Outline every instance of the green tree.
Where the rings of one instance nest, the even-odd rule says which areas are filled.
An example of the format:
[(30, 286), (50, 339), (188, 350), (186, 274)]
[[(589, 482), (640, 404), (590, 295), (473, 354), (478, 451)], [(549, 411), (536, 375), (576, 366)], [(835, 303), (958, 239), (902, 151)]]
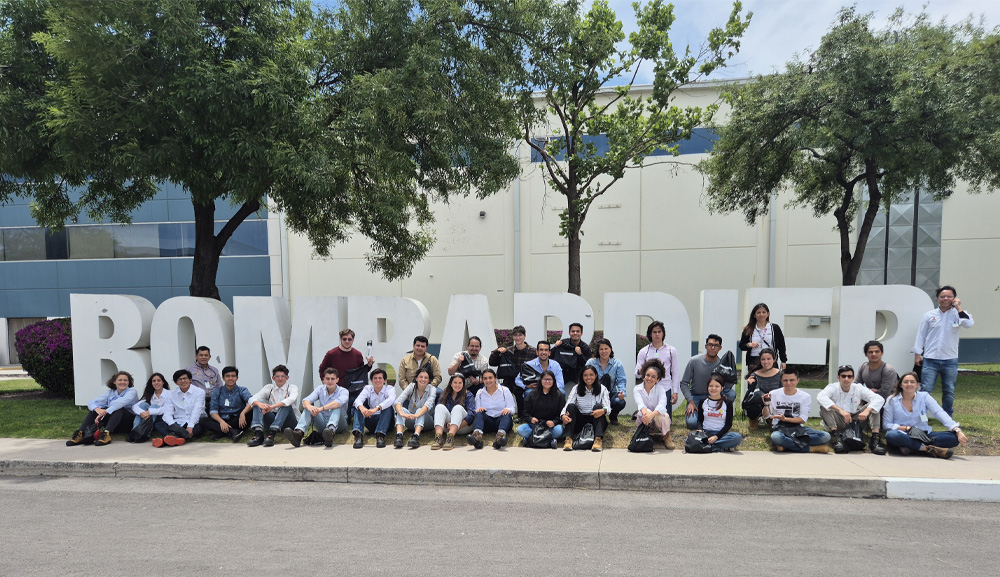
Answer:
[[(291, 229), (306, 233), (320, 255), (356, 232), (372, 239), (369, 266), (391, 279), (407, 275), (432, 244), (430, 202), (458, 194), (491, 195), (518, 173), (510, 146), (518, 132), (510, 84), (522, 67), (523, 45), (545, 3), (540, 0), (419, 0), (384, 2), (345, 0), (331, 10), (316, 10), (305, 0), (129, 0), (76, 2), (25, 1), (4, 4), (0, 11), (0, 130), (19, 139), (0, 155), (0, 203), (15, 195), (33, 198), (33, 214), (40, 224), (58, 227), (78, 212), (125, 223), (133, 210), (154, 195), (160, 182), (180, 183), (190, 194), (195, 213), (196, 243), (190, 294), (218, 298), (216, 275), (222, 248), (242, 221), (268, 204), (283, 211)], [(239, 208), (216, 233), (215, 207), (218, 199)], [(75, 187), (82, 191), (77, 201), (69, 193)]]
[[(539, 158), (549, 187), (565, 197), (566, 207), (560, 214), (560, 234), (568, 240), (568, 293), (581, 294), (580, 248), (584, 222), (594, 201), (610, 189), (629, 169), (642, 167), (647, 157), (658, 150), (678, 155), (678, 142), (691, 138), (693, 129), (710, 119), (716, 107), (705, 108), (672, 106), (673, 92), (715, 71), (739, 50), (739, 40), (749, 23), (751, 14), (741, 15), (742, 5), (737, 1), (725, 26), (711, 31), (704, 46), (694, 53), (688, 48), (680, 55), (671, 44), (669, 33), (675, 20), (672, 5), (655, 0), (645, 5), (633, 3), (638, 29), (625, 39), (622, 24), (604, 0), (597, 0), (585, 15), (579, 2), (568, 2), (557, 18), (552, 18), (546, 46), (536, 46), (528, 83), (520, 98), (524, 117), (522, 138)], [(639, 72), (651, 67), (654, 80), (648, 96), (632, 90)], [(607, 138), (607, 151), (601, 155), (591, 137), (602, 135)], [(533, 98), (540, 91), (544, 107), (537, 107)], [(624, 79), (624, 83), (611, 89), (605, 87)]]
[[(724, 91), (723, 100), (733, 108), (726, 123), (716, 127), (719, 137), (710, 156), (698, 166), (708, 178), (709, 209), (716, 212), (743, 212), (749, 225), (768, 212), (771, 195), (786, 188), (791, 196), (788, 205), (809, 207), (817, 218), (833, 213), (840, 236), (842, 284), (855, 284), (873, 222), (880, 206), (888, 206), (902, 195), (923, 189), (943, 196), (963, 175), (975, 185), (997, 178), (998, 157), (987, 133), (997, 129), (995, 113), (983, 108), (982, 92), (995, 93), (995, 82), (987, 91), (979, 73), (996, 67), (985, 56), (984, 42), (996, 43), (968, 22), (959, 25), (931, 24), (925, 15), (908, 17), (898, 10), (883, 30), (872, 29), (872, 14), (857, 14), (853, 8), (842, 9), (836, 22), (807, 60), (789, 62), (783, 72), (758, 77)], [(852, 254), (851, 231), (860, 210), (862, 214)], [(974, 151), (977, 144), (990, 162), (976, 162)]]

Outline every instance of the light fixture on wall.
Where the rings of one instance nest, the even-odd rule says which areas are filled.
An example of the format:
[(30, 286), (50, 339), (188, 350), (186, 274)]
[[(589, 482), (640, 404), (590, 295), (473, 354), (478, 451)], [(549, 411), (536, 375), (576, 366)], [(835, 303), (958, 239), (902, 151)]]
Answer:
[(479, 216), (480, 218), (484, 219), (486, 216), (486, 212), (484, 211), (480, 211)]

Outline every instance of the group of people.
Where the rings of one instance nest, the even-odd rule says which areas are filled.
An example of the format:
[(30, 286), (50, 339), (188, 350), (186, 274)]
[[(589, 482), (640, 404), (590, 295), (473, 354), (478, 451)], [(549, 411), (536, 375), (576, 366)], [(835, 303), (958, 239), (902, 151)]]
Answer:
[[(323, 384), (302, 399), (284, 364), (272, 368), (270, 382), (254, 395), (238, 384), (239, 370), (231, 365), (219, 371), (210, 365), (211, 350), (198, 346), (195, 364), (172, 373), (173, 389), (163, 374), (153, 373), (139, 397), (131, 374), (121, 371), (107, 381), (107, 392), (88, 403), (88, 414), (67, 445), (111, 443), (111, 433), (124, 433), (131, 442), (151, 441), (155, 447), (180, 445), (205, 433), (236, 442), (251, 432), (247, 446), (272, 446), (280, 433), (293, 445), (332, 445), (336, 433), (350, 429), (356, 449), (365, 446), (365, 433), (374, 435), (376, 447), (386, 447), (390, 427), (395, 425), (394, 447), (420, 447), (420, 433), (433, 428), (432, 449), (452, 450), (457, 435), (465, 435), (469, 445), (482, 449), (484, 433), (495, 433), (494, 448), (501, 449), (514, 431), (528, 444), (575, 449), (574, 439), (584, 432), (594, 437), (584, 448), (600, 452), (605, 432), (624, 409), (629, 379), (609, 340), (599, 339), (592, 346), (582, 340), (583, 325), (572, 323), (566, 340), (527, 345), (524, 326), (513, 327), (513, 345), (484, 354), (480, 338), (473, 336), (445, 368), (428, 350), (428, 338), (415, 336), (412, 350), (396, 366), (400, 394), (384, 370), (353, 347), (355, 332), (346, 328), (339, 333), (340, 344), (325, 355), (318, 370)], [(817, 398), (826, 432), (806, 426), (813, 398), (798, 389), (799, 371), (787, 364), (784, 337), (765, 303), (754, 306), (738, 347), (745, 352), (747, 394), (742, 404), (752, 430), (769, 421), (776, 451), (815, 452), (863, 450), (885, 455), (887, 445), (903, 454), (920, 452), (946, 459), (966, 437), (951, 418), (959, 328), (973, 325), (951, 286), (938, 290), (939, 307), (924, 316), (914, 349), (916, 367), (923, 364), (923, 385), (914, 371), (898, 377), (894, 368), (882, 361), (883, 345), (876, 340), (865, 344), (866, 361), (856, 372), (850, 364), (838, 367), (838, 381), (821, 390)], [(683, 394), (685, 425), (715, 452), (735, 450), (744, 438), (733, 430), (736, 369), (731, 353), (724, 359), (721, 336), (712, 333), (705, 341), (705, 354), (690, 359), (682, 374), (676, 349), (665, 342), (665, 324), (655, 320), (647, 328), (648, 345), (638, 351), (634, 379), (635, 421), (670, 450), (676, 448), (670, 432), (672, 409)], [(942, 408), (930, 395), (936, 375), (941, 374), (945, 393)], [(933, 432), (928, 418), (938, 419), (948, 430)]]

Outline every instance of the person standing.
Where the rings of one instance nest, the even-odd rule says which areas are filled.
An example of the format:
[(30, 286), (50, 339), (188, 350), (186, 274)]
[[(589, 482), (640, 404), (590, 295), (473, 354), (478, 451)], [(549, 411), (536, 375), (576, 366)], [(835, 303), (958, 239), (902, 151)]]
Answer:
[(782, 369), (787, 362), (787, 356), (784, 336), (779, 325), (770, 322), (769, 309), (765, 303), (759, 303), (752, 308), (748, 323), (743, 329), (739, 346), (740, 350), (746, 351), (744, 369), (749, 373), (760, 365), (759, 357), (762, 350), (771, 349), (778, 355), (778, 368)]
[(504, 347), (499, 347), (490, 354), (489, 365), (495, 367), (502, 386), (510, 390), (516, 400), (518, 416), (523, 414), (523, 392), (519, 389), (515, 390), (517, 377), (523, 364), (536, 358), (537, 356), (536, 350), (525, 342), (526, 336), (526, 330), (521, 324), (512, 328), (511, 334), (514, 345), (510, 348)]
[(665, 336), (665, 326), (663, 322), (657, 320), (648, 325), (646, 335), (651, 343), (638, 351), (635, 373), (637, 379), (645, 379), (645, 369), (643, 368), (648, 360), (657, 359), (661, 361), (664, 371), (658, 384), (663, 389), (668, 402), (667, 412), (672, 412), (673, 406), (677, 402), (680, 392), (680, 376), (679, 359), (676, 349), (671, 345), (664, 342)]
[[(360, 351), (354, 348), (355, 332), (348, 328), (339, 331), (340, 344), (326, 353), (319, 367), (319, 374), (320, 380), (324, 379), (326, 368), (336, 368), (338, 377), (347, 375), (348, 372), (366, 364), (366, 360)], [(374, 362), (373, 356), (368, 356), (366, 365), (373, 366)]]
[(960, 328), (971, 328), (974, 324), (974, 320), (962, 307), (961, 300), (957, 298), (957, 292), (954, 287), (946, 285), (936, 290), (938, 307), (926, 313), (921, 322), (913, 349), (914, 357), (914, 364), (921, 367), (921, 391), (932, 393), (939, 373), (942, 381), (942, 408), (949, 416), (953, 415), (954, 393), (958, 367), (959, 334)]

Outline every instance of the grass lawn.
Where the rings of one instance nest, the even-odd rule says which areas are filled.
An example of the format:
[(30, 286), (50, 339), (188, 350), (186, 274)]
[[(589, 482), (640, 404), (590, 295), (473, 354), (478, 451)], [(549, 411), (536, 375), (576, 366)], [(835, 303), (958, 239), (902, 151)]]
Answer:
[[(49, 398), (42, 395), (26, 395), (10, 396), (12, 392), (39, 391), (39, 387), (30, 379), (0, 382), (0, 437), (33, 438), (69, 438), (86, 416), (86, 407), (76, 407), (71, 400)], [(964, 372), (959, 374), (956, 388), (955, 419), (960, 422), (969, 440), (968, 445), (956, 448), (956, 453), (962, 455), (1000, 455), (1000, 390), (1000, 376)], [(746, 438), (739, 450), (770, 450), (769, 431), (765, 428), (750, 432), (747, 420), (738, 414), (733, 428)], [(634, 425), (629, 417), (623, 414), (620, 425), (609, 427), (604, 440), (604, 447), (624, 449), (629, 442)], [(679, 451), (687, 432), (683, 418), (683, 410), (679, 409), (673, 415), (672, 435)], [(349, 434), (339, 433), (334, 442), (340, 444), (351, 444), (353, 440)], [(802, 381), (802, 388), (817, 388), (827, 384), (822, 382)], [(421, 440), (424, 444), (431, 443), (433, 431), (423, 433)], [(811, 419), (807, 425), (819, 429), (823, 428), (818, 419)], [(509, 444), (515, 447), (521, 440), (513, 432)], [(394, 426), (386, 438), (390, 447), (394, 438)], [(488, 448), (494, 437), (486, 434), (483, 439)], [(366, 434), (366, 444), (375, 445), (374, 437)], [(464, 436), (456, 439), (456, 446), (466, 445)], [(940, 402), (940, 385), (932, 395)], [(933, 421), (936, 430), (943, 430), (937, 421)], [(283, 436), (279, 435), (276, 442), (285, 443)], [(124, 436), (116, 436), (116, 440), (124, 440)], [(214, 442), (206, 438), (201, 442)], [(216, 442), (229, 443), (228, 439)]]

